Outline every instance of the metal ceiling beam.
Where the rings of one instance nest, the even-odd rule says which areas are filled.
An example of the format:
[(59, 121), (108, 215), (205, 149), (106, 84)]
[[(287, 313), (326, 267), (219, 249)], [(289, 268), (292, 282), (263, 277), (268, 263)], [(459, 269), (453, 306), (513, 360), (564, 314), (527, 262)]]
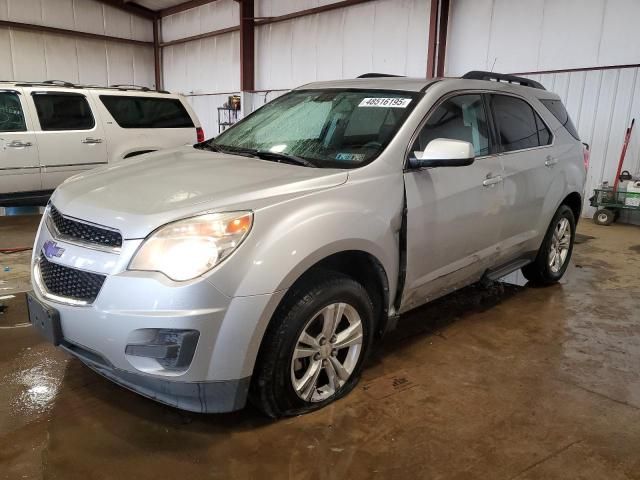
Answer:
[(369, 2), (374, 0), (344, 0), (338, 2), (321, 6), (303, 10), (275, 17), (268, 17), (256, 18), (256, 25), (262, 25), (280, 22), (302, 17), (321, 13)]
[(152, 20), (158, 17), (158, 13), (152, 10), (138, 4), (133, 1), (119, 0), (97, 0), (102, 3), (122, 10), (127, 12), (147, 19)]
[(160, 10), (158, 13), (160, 17), (164, 17), (204, 5), (214, 2), (218, 0), (190, 0), (180, 4)]
[(25, 23), (0, 20), (0, 27), (6, 27), (18, 30), (64, 35), (79, 38), (85, 38), (137, 45), (152, 46), (154, 43), (142, 41), (124, 38), (78, 31), (38, 25), (29, 24)]

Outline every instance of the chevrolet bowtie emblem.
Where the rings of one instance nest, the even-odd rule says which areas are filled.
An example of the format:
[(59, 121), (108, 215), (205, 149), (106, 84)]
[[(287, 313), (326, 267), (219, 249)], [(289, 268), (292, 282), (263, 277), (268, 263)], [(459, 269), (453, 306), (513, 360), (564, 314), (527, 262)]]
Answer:
[(44, 243), (42, 250), (44, 254), (47, 258), (60, 257), (64, 253), (65, 249), (57, 246), (56, 242), (49, 240)]

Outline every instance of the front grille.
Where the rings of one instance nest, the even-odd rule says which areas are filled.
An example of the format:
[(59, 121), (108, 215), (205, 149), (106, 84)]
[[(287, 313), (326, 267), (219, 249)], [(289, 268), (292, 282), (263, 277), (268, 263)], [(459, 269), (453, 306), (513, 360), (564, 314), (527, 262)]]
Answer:
[(83, 301), (91, 304), (96, 298), (107, 276), (99, 274), (91, 273), (49, 262), (44, 256), (39, 260), (40, 275), (43, 283), (49, 293), (62, 297)]
[(103, 246), (118, 248), (122, 246), (122, 237), (120, 233), (115, 231), (110, 230), (91, 225), (64, 217), (52, 204), (50, 207), (50, 216), (56, 228), (60, 234), (74, 239)]

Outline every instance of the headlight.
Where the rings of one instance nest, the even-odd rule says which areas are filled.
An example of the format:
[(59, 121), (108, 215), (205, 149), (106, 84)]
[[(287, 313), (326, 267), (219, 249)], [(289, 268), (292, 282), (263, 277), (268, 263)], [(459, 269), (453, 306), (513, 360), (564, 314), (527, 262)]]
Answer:
[(135, 255), (129, 266), (129, 270), (157, 271), (176, 281), (186, 281), (200, 276), (213, 268), (231, 254), (241, 243), (251, 229), (254, 215), (250, 212), (230, 212), (207, 214), (170, 223), (157, 230), (146, 239)]

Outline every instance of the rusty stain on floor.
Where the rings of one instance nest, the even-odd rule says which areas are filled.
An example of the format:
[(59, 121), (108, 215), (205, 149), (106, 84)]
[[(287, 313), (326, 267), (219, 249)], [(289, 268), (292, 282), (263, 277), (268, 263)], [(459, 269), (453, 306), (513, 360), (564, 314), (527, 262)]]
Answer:
[[(201, 415), (182, 412), (142, 398), (99, 377), (76, 360), (46, 344), (27, 326), (23, 294), (14, 293), (0, 322), (0, 479), (147, 479), (170, 478), (367, 479), (371, 478), (480, 479), (640, 479), (640, 259), (630, 252), (640, 239), (640, 227), (621, 225), (599, 227), (583, 220), (578, 228), (583, 237), (575, 249), (572, 267), (561, 284), (546, 288), (531, 288), (518, 273), (486, 289), (475, 285), (402, 316), (398, 330), (387, 337), (373, 355), (356, 391), (320, 412), (272, 422), (251, 408), (228, 415)], [(0, 219), (0, 243), (7, 243), (7, 231), (18, 240), (28, 241), (35, 234), (35, 221), (7, 227), (7, 219)], [(0, 279), (14, 285), (21, 280), (6, 275)]]

